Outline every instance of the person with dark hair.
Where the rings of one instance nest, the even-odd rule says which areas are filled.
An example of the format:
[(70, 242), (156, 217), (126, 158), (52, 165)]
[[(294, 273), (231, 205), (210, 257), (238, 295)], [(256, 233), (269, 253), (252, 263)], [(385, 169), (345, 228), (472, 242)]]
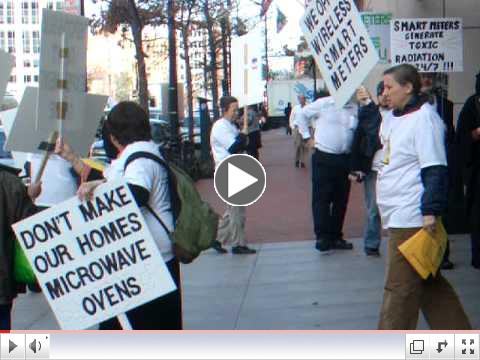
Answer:
[(351, 159), (351, 168), (349, 177), (351, 181), (363, 182), (364, 186), (365, 203), (367, 212), (364, 234), (364, 250), (367, 256), (380, 256), (379, 249), (381, 238), (381, 219), (376, 200), (376, 189), (377, 175), (381, 168), (381, 161), (383, 154), (382, 147), (379, 136), (382, 119), (389, 111), (388, 106), (383, 95), (384, 85), (382, 80), (377, 86), (377, 91), (378, 105), (373, 102), (370, 95), (366, 89), (362, 87), (357, 90), (357, 101), (359, 102), (358, 117), (358, 126), (355, 132), (352, 146)]
[(292, 135), (292, 124), (290, 124), (290, 116), (292, 111), (292, 107), (290, 102), (288, 102), (288, 103), (284, 110), (285, 118), (286, 135)]
[[(230, 155), (242, 153), (247, 149), (248, 139), (248, 121), (247, 116), (244, 116), (241, 130), (240, 132), (235, 123), (238, 117), (238, 101), (235, 97), (229, 96), (225, 96), (220, 99), (220, 106), (223, 116), (214, 123), (211, 132), (210, 143), (216, 169), (220, 163)], [(216, 251), (223, 254), (228, 251), (222, 246), (228, 243), (232, 243), (232, 254), (255, 254), (256, 250), (248, 247), (245, 236), (246, 207), (242, 206), (235, 206), (227, 205), (227, 209), (219, 223), (217, 239), (213, 246)]]
[[(117, 156), (103, 172), (103, 179), (81, 183), (77, 193), (82, 200), (91, 197), (95, 189), (103, 182), (123, 178), (128, 184), (137, 203), (141, 210), (148, 228), (153, 236), (171, 275), (177, 286), (177, 290), (131, 310), (126, 314), (133, 329), (138, 330), (182, 330), (182, 322), (181, 287), (179, 263), (174, 254), (170, 234), (174, 229), (175, 222), (170, 188), (168, 171), (156, 158), (164, 160), (159, 148), (152, 140), (149, 119), (145, 111), (137, 104), (133, 102), (120, 102), (112, 108), (105, 123), (105, 135), (111, 143), (110, 156)], [(56, 153), (70, 161), (77, 172), (84, 174), (86, 166), (71, 150), (64, 142), (57, 142)], [(119, 322), (115, 317), (100, 324), (100, 330), (114, 330), (121, 329)], [(148, 157), (142, 155), (146, 153)]]
[(384, 95), (388, 104), (394, 110), (382, 121), (381, 134), (384, 151), (383, 165), (378, 179), (377, 200), (384, 226), (389, 229), (386, 275), (383, 303), (380, 316), (379, 329), (386, 330), (412, 330), (416, 328), (420, 309), (425, 316), (427, 322), (432, 329), (471, 329), (471, 325), (455, 291), (439, 270), (436, 275), (424, 280), (397, 248), (423, 228), (434, 235), (436, 223), (447, 207), (447, 183), (448, 179), (445, 144), (445, 129), (443, 122), (421, 94), (421, 82), (419, 73), (413, 65), (403, 64), (390, 68), (384, 72)]
[(471, 249), (471, 265), (476, 269), (480, 269), (480, 72), (476, 76), (475, 93), (467, 99), (460, 113), (457, 126), (457, 137), (456, 141), (458, 145), (459, 157), (462, 163), (462, 167), (464, 171), (464, 179), (466, 187), (466, 203), (468, 216), (470, 221)]
[(15, 223), (35, 214), (38, 210), (33, 201), (41, 192), (41, 184), (34, 184), (27, 188), (18, 177), (19, 170), (4, 165), (0, 165), (0, 227), (1, 231), (0, 238), (0, 330), (11, 330), (11, 313), (14, 301), (18, 294), (25, 291), (24, 286), (16, 282), (14, 275), (15, 241), (17, 241), (11, 226)]
[(256, 105), (248, 106), (248, 113), (247, 111), (248, 121), (248, 137), (247, 150), (247, 154), (253, 157), (259, 161), (259, 150), (262, 146), (261, 141), (261, 134), (259, 122), (261, 115), (257, 110)]

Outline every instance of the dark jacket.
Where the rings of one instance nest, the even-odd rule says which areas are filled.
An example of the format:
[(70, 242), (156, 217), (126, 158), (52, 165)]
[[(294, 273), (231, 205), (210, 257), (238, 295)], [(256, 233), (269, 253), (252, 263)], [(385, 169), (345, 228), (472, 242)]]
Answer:
[(0, 166), (0, 228), (1, 232), (0, 237), (0, 304), (10, 304), (17, 295), (20, 289), (14, 278), (14, 259), (15, 237), (11, 225), (36, 213), (37, 209), (27, 193), (27, 189), (20, 179), (12, 171), (5, 167)]
[(379, 136), (379, 132), (382, 119), (378, 106), (372, 101), (371, 103), (365, 106), (360, 106), (358, 110), (358, 125), (355, 131), (351, 151), (351, 171), (361, 171), (366, 174), (370, 172), (372, 167), (372, 161), (375, 154), (382, 147)]

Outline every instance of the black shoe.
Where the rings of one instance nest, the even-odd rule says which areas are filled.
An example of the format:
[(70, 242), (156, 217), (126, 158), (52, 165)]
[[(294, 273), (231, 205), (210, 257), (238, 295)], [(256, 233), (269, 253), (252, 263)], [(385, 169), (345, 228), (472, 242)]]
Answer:
[(298, 168), (300, 167), (300, 161), (296, 161), (295, 163), (295, 167)]
[(298, 167), (303, 168), (307, 167), (305, 165), (305, 163), (301, 162), (300, 162), (300, 166)]
[(224, 254), (228, 252), (225, 248), (224, 249), (219, 241), (214, 241), (212, 247), (214, 249), (219, 253), (222, 254)]
[(476, 269), (480, 269), (480, 262), (476, 262), (472, 261), (471, 266), (472, 264), (472, 267)]
[(365, 250), (365, 254), (368, 256), (379, 257), (380, 255), (379, 251), (378, 249), (366, 248)]
[(332, 247), (333, 249), (344, 250), (352, 250), (353, 248), (353, 244), (343, 239), (338, 239), (333, 242)]
[(316, 244), (315, 245), (315, 249), (316, 249), (322, 254), (330, 254), (332, 250), (331, 245), (330, 243), (324, 240), (317, 240)]
[(232, 247), (232, 253), (235, 254), (255, 254), (256, 252), (256, 250), (248, 247), (246, 246), (234, 246), (236, 247)]
[(454, 264), (450, 261), (447, 259), (441, 263), (440, 268), (443, 270), (450, 270), (454, 269)]

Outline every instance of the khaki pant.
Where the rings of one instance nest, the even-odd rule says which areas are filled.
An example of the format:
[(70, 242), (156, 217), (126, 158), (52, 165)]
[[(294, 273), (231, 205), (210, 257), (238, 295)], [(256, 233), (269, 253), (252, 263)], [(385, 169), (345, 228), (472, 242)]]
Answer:
[(245, 233), (246, 211), (246, 207), (242, 206), (234, 206), (228, 205), (226, 211), (223, 216), (220, 220), (218, 228), (217, 236), (217, 240), (223, 245), (231, 244), (233, 247), (238, 246), (246, 246)]
[(300, 162), (306, 164), (307, 148), (306, 143), (299, 131), (297, 127), (296, 126), (293, 132), (294, 139), (295, 153), (295, 163)]
[(447, 280), (438, 272), (436, 277), (430, 277), (426, 280), (422, 279), (399, 251), (398, 246), (415, 234), (420, 228), (389, 229), (390, 235), (388, 246), (385, 287), (383, 303), (380, 316), (379, 329), (384, 330), (415, 330), (417, 325), (419, 310), (422, 311), (431, 329), (458, 330), (464, 330), (471, 329), (471, 325), (466, 315), (458, 297), (454, 290)]

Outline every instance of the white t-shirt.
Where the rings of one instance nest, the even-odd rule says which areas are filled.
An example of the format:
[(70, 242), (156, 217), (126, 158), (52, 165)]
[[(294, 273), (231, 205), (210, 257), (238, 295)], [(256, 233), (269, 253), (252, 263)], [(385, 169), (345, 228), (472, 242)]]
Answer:
[[(153, 160), (146, 158), (138, 158), (131, 162), (124, 172), (125, 162), (129, 156), (136, 152), (148, 152), (153, 154), (162, 158), (157, 145), (152, 141), (139, 141), (131, 144), (126, 147), (120, 155), (104, 172), (104, 176), (107, 180), (112, 180), (124, 178), (127, 183), (145, 188), (150, 194), (149, 201), (149, 205), (170, 231), (174, 231), (173, 215), (172, 215), (167, 173), (164, 167)], [(163, 259), (167, 262), (173, 258), (172, 243), (168, 235), (162, 226), (152, 213), (143, 206), (141, 210), (147, 225), (162, 254)]]
[(377, 190), (377, 201), (382, 218), (384, 228), (406, 228), (421, 227), (423, 223), (423, 217), (421, 213), (421, 200), (424, 190), (421, 178), (421, 169), (428, 167), (441, 165), (446, 166), (445, 137), (445, 129), (442, 120), (429, 104), (424, 104), (419, 110), (396, 118), (391, 111), (384, 119), (381, 128), (381, 138), (383, 143), (384, 155), (383, 165), (378, 177)]
[(210, 142), (212, 153), (215, 163), (216, 168), (225, 158), (232, 154), (227, 150), (235, 143), (236, 139), (240, 133), (238, 128), (230, 121), (224, 118), (221, 118), (214, 123), (211, 130), (210, 138)]
[[(58, 204), (75, 196), (78, 186), (76, 178), (73, 175), (71, 171), (71, 164), (57, 155), (51, 155), (47, 163), (41, 180), (42, 182), (42, 191), (38, 198), (35, 201), (36, 205), (50, 207)], [(35, 179), (42, 163), (43, 155), (34, 154), (30, 154), (28, 158), (31, 165), (31, 178)]]
[(350, 153), (351, 147), (353, 141), (354, 133), (358, 124), (357, 111), (357, 107), (347, 104), (343, 109), (337, 109), (334, 102), (333, 97), (325, 97), (319, 99), (303, 108), (303, 112), (307, 118), (316, 117), (315, 126), (315, 147), (321, 151), (332, 154), (345, 154)]

